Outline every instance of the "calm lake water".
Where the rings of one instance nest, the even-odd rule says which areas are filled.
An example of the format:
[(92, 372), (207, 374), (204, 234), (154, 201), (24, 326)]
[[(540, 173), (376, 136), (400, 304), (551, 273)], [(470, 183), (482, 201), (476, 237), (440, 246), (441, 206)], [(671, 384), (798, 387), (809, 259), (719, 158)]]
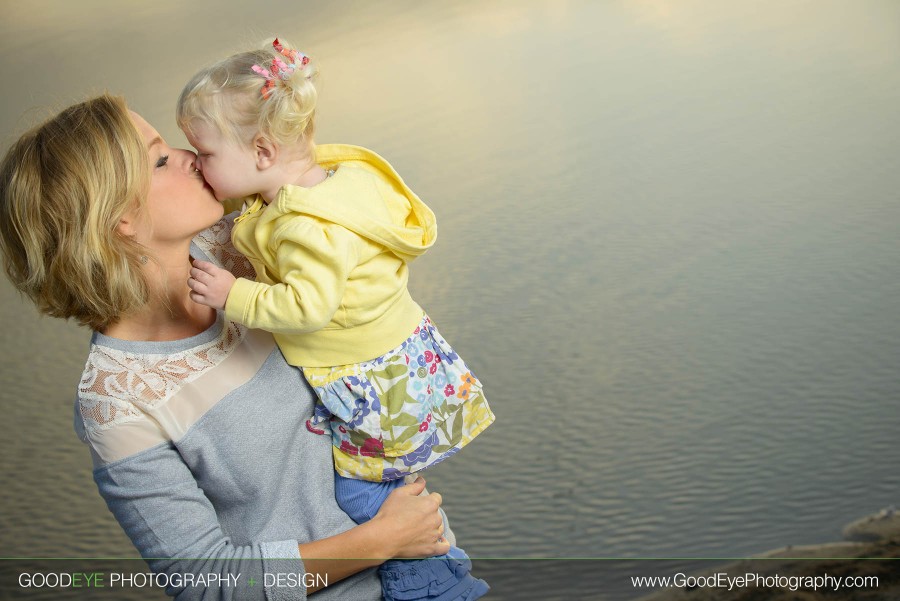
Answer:
[[(843, 524), (900, 500), (897, 437), (900, 425), (900, 4), (893, 0), (760, 0), (740, 3), (705, 0), (370, 2), (141, 2), (0, 0), (0, 79), (4, 84), (0, 131), (3, 147), (48, 112), (106, 89), (124, 95), (171, 143), (186, 144), (173, 120), (175, 97), (196, 68), (278, 34), (316, 56), (323, 70), (319, 139), (370, 146), (388, 158), (439, 216), (440, 236), (436, 247), (413, 265), (412, 291), (486, 385), (498, 421), (467, 450), (429, 475), (430, 486), (441, 491), (459, 539), (501, 599), (630, 599), (639, 595), (624, 578), (629, 558), (738, 558), (777, 547), (839, 540)], [(0, 393), (6, 433), (0, 440), (0, 557), (136, 557), (136, 553), (95, 491), (87, 453), (72, 431), (72, 401), (90, 335), (74, 325), (39, 317), (0, 281), (0, 327), (3, 333)], [(553, 594), (528, 580), (537, 565), (551, 566)], [(618, 558), (592, 565), (508, 559)]]

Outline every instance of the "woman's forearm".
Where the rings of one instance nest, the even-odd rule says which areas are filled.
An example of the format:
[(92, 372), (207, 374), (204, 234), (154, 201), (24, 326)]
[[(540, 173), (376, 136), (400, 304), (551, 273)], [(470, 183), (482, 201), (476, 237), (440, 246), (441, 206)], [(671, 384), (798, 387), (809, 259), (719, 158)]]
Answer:
[[(377, 523), (367, 522), (335, 536), (298, 545), (305, 572), (319, 577), (315, 578), (310, 577), (308, 581), (318, 583), (322, 582), (331, 583), (336, 582), (365, 569), (379, 565), (394, 555), (388, 545), (389, 537), (384, 535)], [(317, 585), (306, 588), (308, 594), (318, 591), (321, 587)]]

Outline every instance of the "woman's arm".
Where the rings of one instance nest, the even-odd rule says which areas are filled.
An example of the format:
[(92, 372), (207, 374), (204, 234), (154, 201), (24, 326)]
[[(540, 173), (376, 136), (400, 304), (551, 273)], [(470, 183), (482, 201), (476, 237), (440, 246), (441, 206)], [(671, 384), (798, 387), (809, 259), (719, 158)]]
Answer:
[[(241, 574), (237, 585), (197, 586), (170, 585), (165, 592), (181, 601), (200, 599), (305, 599), (307, 592), (302, 586), (292, 588), (268, 586), (265, 573), (310, 573), (326, 577), (329, 586), (365, 568), (377, 565), (389, 557), (439, 554), (446, 551), (448, 545), (436, 542), (441, 524), (437, 509), (440, 503), (440, 495), (416, 496), (424, 486), (424, 481), (400, 488), (388, 498), (378, 515), (367, 524), (326, 539), (298, 545), (295, 539), (236, 546), (222, 529), (215, 510), (174, 446), (166, 443), (99, 468), (94, 473), (96, 483), (109, 508), (154, 572), (169, 574), (171, 581), (183, 574), (218, 574), (224, 584)], [(251, 587), (251, 577), (257, 584)]]

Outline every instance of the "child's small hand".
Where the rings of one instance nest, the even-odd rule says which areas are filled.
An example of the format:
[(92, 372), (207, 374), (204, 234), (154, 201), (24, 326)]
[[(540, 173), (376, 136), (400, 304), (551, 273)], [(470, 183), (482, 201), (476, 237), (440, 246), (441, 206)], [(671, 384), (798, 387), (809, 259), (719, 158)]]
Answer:
[(224, 309), (227, 297), (236, 279), (231, 273), (209, 262), (194, 260), (187, 286), (191, 289), (190, 298), (195, 302), (212, 307), (216, 309)]

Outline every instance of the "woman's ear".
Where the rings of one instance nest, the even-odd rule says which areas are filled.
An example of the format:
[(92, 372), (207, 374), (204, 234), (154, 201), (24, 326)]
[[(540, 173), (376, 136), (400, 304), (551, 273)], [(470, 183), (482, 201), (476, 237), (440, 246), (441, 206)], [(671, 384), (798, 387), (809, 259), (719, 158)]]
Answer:
[(263, 135), (259, 135), (253, 140), (257, 170), (265, 170), (275, 165), (277, 161), (279, 150), (278, 145)]
[(122, 214), (115, 228), (118, 234), (131, 238), (137, 238), (142, 231), (146, 230), (146, 217), (139, 202), (136, 200), (130, 204), (128, 209)]
[(120, 219), (116, 227), (116, 231), (121, 235), (127, 237), (134, 237), (137, 233), (135, 215), (130, 212), (123, 215)]

